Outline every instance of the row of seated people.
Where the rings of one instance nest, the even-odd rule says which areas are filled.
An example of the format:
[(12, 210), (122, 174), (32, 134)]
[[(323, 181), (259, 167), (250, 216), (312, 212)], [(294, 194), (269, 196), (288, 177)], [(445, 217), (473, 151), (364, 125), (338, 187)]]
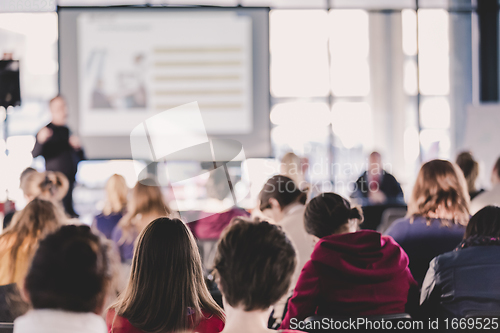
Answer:
[[(26, 302), (32, 309), (15, 320), (15, 332), (156, 332), (181, 332), (192, 329), (198, 332), (266, 332), (271, 306), (279, 301), (289, 290), (297, 264), (295, 247), (281, 227), (264, 222), (235, 218), (219, 239), (215, 260), (215, 273), (224, 298), (224, 312), (212, 299), (204, 281), (201, 260), (194, 238), (188, 227), (181, 220), (163, 217), (150, 222), (139, 236), (133, 258), (131, 272), (127, 286), (116, 301), (105, 311), (106, 300), (116, 272), (115, 262), (109, 241), (99, 237), (86, 226), (67, 226), (53, 225), (53, 231), (40, 240), (24, 280), (19, 286), (23, 292), (9, 294), (10, 302)], [(416, 286), (408, 267), (408, 257), (391, 237), (381, 235), (374, 231), (356, 231), (356, 222), (363, 218), (357, 208), (351, 208), (347, 201), (334, 193), (326, 193), (313, 199), (306, 207), (306, 228), (319, 239), (310, 259), (302, 271), (280, 331), (288, 332), (288, 327), (314, 313), (341, 316), (399, 313), (409, 309), (409, 296)], [(500, 207), (486, 207), (472, 218), (467, 229), (468, 236), (459, 248), (462, 254), (479, 247), (487, 255), (474, 259), (479, 267), (488, 266), (488, 260), (499, 255), (486, 250), (498, 248), (498, 243), (478, 243), (478, 233), (500, 229)], [(451, 252), (437, 258), (426, 279), (435, 279), (432, 290), (424, 288), (421, 295), (426, 304), (440, 307), (440, 297), (451, 297), (446, 271), (460, 260), (457, 254)], [(447, 304), (460, 307), (460, 296), (465, 297), (465, 302), (469, 308), (476, 310), (481, 308), (484, 298), (476, 302), (465, 294), (460, 295)], [(55, 214), (56, 208), (49, 202), (35, 198), (28, 206), (38, 206), (38, 211)], [(496, 277), (484, 270), (478, 273), (490, 275), (488, 288), (494, 287)], [(106, 311), (106, 322), (98, 315)], [(467, 278), (472, 276), (465, 269)], [(54, 216), (45, 221), (55, 220)]]
[[(465, 230), (469, 217), (465, 181), (461, 173), (449, 162), (436, 160), (425, 164), (420, 171), (409, 208), (410, 217), (394, 224), (387, 232), (397, 240), (371, 231), (357, 231), (357, 226), (362, 220), (362, 213), (355, 208), (351, 208), (348, 202), (336, 194), (330, 193), (319, 195), (305, 206), (306, 194), (304, 190), (294, 186), (292, 180), (283, 176), (275, 176), (268, 181), (260, 194), (260, 210), (281, 226), (297, 251), (297, 267), (292, 274), (290, 288), (274, 304), (273, 316), (276, 327), (286, 314), (282, 327), (286, 327), (290, 318), (303, 318), (314, 314), (337, 315), (360, 315), (392, 313), (405, 311), (405, 307), (416, 303), (411, 296), (412, 288), (406, 286), (417, 286), (412, 277), (389, 279), (390, 290), (404, 290), (393, 298), (394, 294), (386, 293), (386, 298), (393, 308), (385, 308), (381, 296), (366, 301), (366, 291), (384, 290), (379, 284), (392, 277), (390, 270), (407, 272), (408, 261), (405, 250), (409, 257), (409, 268), (420, 284), (429, 264), (434, 257), (452, 250), (460, 243), (458, 256), (476, 251), (496, 251), (497, 246), (478, 247), (478, 245), (498, 245), (497, 219), (491, 218), (495, 208), (489, 207), (473, 218)], [(41, 200), (33, 200), (19, 215), (19, 219), (0, 237), (0, 259), (6, 263), (1, 266), (10, 268), (2, 275), (7, 277), (0, 284), (22, 283), (32, 252), (40, 238), (53, 230), (39, 221)], [(431, 311), (431, 315), (443, 314), (461, 316), (470, 310), (481, 311), (486, 303), (490, 310), (498, 309), (498, 291), (487, 286), (491, 296), (481, 303), (465, 303), (458, 297), (449, 298), (451, 291), (437, 288), (443, 277), (438, 271), (447, 267), (439, 258), (433, 260), (422, 290), (422, 309), (438, 306)], [(141, 233), (155, 217), (146, 214), (152, 211), (147, 209), (136, 211), (137, 203), (148, 198), (147, 192), (156, 193), (148, 196), (158, 201), (159, 210), (154, 213), (161, 216), (168, 215), (158, 188), (136, 184), (129, 210), (110, 234), (121, 232), (121, 236), (115, 239), (122, 248), (120, 252), (122, 262), (125, 254), (134, 257), (134, 244)], [(493, 256), (484, 255), (480, 265), (484, 268), (480, 276), (492, 277), (498, 268)], [(458, 293), (469, 299), (482, 292), (472, 283)], [(132, 217), (128, 236), (124, 238), (127, 215)], [(400, 260), (386, 262), (387, 256), (391, 257), (400, 252)], [(57, 221), (56, 213), (46, 215), (48, 220)], [(293, 297), (288, 303), (288, 313), (283, 310), (293, 290)], [(457, 262), (466, 266), (470, 263), (459, 257)], [(443, 304), (453, 304), (453, 311), (443, 308)], [(319, 290), (318, 286), (328, 285), (332, 290)], [(320, 276), (327, 271), (337, 272), (331, 276)], [(381, 272), (388, 275), (379, 281)], [(379, 262), (369, 262), (374, 258), (381, 258)], [(369, 269), (358, 269), (364, 263)], [(363, 283), (345, 285), (359, 280)], [(344, 291), (345, 295), (340, 295), (338, 291)], [(122, 249), (129, 246), (128, 252)], [(444, 302), (443, 295), (448, 297)]]

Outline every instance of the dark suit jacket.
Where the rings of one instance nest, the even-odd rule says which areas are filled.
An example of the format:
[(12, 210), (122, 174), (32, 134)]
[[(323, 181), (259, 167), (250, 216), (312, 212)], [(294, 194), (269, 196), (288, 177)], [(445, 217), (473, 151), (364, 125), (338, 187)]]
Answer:
[(69, 139), (70, 133), (68, 127), (64, 126), (59, 126), (49, 123), (46, 127), (52, 130), (53, 132), (52, 136), (45, 142), (41, 145), (37, 140), (32, 153), (33, 157), (42, 156), (45, 158), (46, 166), (46, 170), (51, 171), (58, 171), (63, 173), (67, 177), (70, 182), (74, 182), (77, 169), (77, 165), (80, 160), (84, 159), (83, 150), (75, 151), (69, 143)]
[[(386, 197), (388, 202), (396, 203), (405, 201), (404, 200), (403, 192), (399, 183), (392, 174), (383, 171), (383, 173), (379, 185), (379, 189)], [(356, 182), (356, 187), (351, 197), (356, 198), (367, 199), (370, 191), (367, 172), (365, 171), (358, 179)]]

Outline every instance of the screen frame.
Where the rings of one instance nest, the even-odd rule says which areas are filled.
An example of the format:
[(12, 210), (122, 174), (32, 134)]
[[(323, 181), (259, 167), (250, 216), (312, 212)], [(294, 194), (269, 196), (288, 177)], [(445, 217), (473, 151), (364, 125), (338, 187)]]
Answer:
[[(250, 17), (253, 10), (257, 16), (259, 11), (266, 12), (258, 26), (252, 23), (252, 84), (253, 92), (252, 103), (253, 129), (251, 134), (227, 135), (214, 135), (210, 138), (237, 140), (243, 144), (246, 158), (269, 158), (273, 156), (270, 133), (271, 129), (270, 115), (271, 107), (270, 80), (269, 7), (247, 7), (185, 6), (173, 6), (126, 5), (122, 6), (57, 6), (58, 24), (58, 89), (60, 94), (67, 99), (69, 111), (68, 116), (68, 125), (78, 136), (79, 128), (79, 84), (78, 79), (71, 79), (72, 74), (78, 74), (77, 66), (73, 69), (73, 73), (63, 73), (71, 62), (78, 64), (77, 38), (74, 38), (73, 44), (65, 47), (71, 49), (72, 55), (66, 48), (62, 53), (61, 36), (68, 37), (63, 29), (61, 13), (67, 12), (96, 11), (145, 11), (180, 11), (218, 11), (247, 12)], [(81, 138), (83, 148), (92, 147), (87, 153), (88, 158), (92, 160), (117, 159), (131, 159), (130, 141), (128, 136), (86, 136)], [(108, 152), (112, 150), (114, 154), (106, 154), (96, 153), (94, 148), (104, 142), (112, 148), (107, 148)], [(68, 89), (67, 85), (68, 80), (74, 80), (74, 85)], [(69, 55), (73, 59), (66, 59)], [(254, 46), (258, 44), (258, 49)]]

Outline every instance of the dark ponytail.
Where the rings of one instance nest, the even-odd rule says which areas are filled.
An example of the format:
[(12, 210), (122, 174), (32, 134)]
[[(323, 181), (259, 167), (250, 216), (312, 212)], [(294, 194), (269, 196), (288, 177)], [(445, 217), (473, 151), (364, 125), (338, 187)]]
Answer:
[(362, 222), (363, 220), (363, 215), (361, 210), (357, 207), (351, 207), (349, 202), (337, 194), (333, 193), (324, 193), (312, 199), (307, 206), (304, 215), (305, 228), (308, 233), (319, 238), (325, 237), (333, 234), (338, 231), (341, 227), (348, 223), (349, 220), (356, 219)]
[(260, 210), (262, 211), (271, 207), (269, 200), (272, 198), (276, 199), (282, 209), (291, 204), (297, 202), (303, 204), (307, 203), (308, 189), (301, 190), (297, 184), (290, 178), (282, 175), (276, 175), (269, 179), (264, 186), (259, 195), (260, 205)]

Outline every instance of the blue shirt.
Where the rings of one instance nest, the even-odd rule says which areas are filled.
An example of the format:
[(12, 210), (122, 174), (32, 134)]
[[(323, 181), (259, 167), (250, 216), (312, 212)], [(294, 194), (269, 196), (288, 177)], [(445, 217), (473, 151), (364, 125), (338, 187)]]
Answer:
[(111, 238), (116, 245), (120, 254), (122, 264), (123, 263), (131, 263), (132, 259), (133, 259), (134, 249), (134, 244), (136, 237), (134, 237), (134, 240), (130, 242), (125, 241), (124, 243), (120, 243), (121, 238), (123, 233), (121, 228), (117, 225), (112, 232), (112, 236)]
[(95, 217), (94, 222), (94, 227), (98, 230), (103, 234), (104, 234), (107, 239), (111, 239), (113, 230), (118, 223), (121, 218), (122, 218), (123, 214), (121, 212), (119, 213), (113, 213), (109, 215), (100, 214)]
[(410, 218), (405, 218), (397, 220), (389, 227), (385, 234), (392, 237), (402, 247), (409, 257), (409, 267), (416, 281), (421, 285), (427, 271), (430, 262), (433, 258), (446, 252), (451, 251), (462, 241), (465, 230), (465, 226), (454, 224), (449, 227), (442, 224), (440, 219), (431, 219), (430, 225), (427, 225), (427, 218), (420, 216), (414, 216), (412, 223)]

